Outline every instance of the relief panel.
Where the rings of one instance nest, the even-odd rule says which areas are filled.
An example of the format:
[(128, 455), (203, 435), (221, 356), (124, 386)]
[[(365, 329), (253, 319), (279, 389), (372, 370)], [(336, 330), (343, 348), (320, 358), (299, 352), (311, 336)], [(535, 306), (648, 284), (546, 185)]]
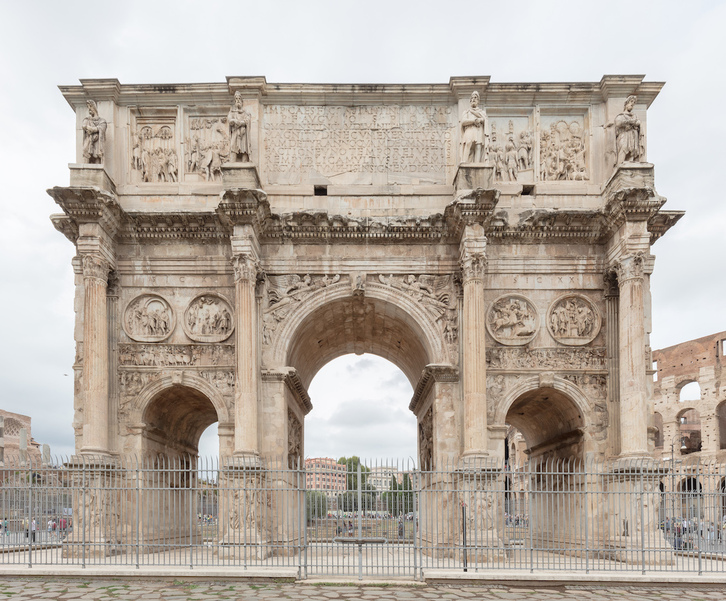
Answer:
[(175, 327), (175, 315), (169, 303), (163, 297), (153, 294), (146, 294), (137, 297), (129, 303), (124, 313), (123, 328), (129, 338), (138, 342), (160, 342), (169, 337)]
[(588, 160), (588, 133), (586, 129), (584, 115), (572, 115), (562, 116), (542, 115), (540, 121), (539, 179), (543, 181), (584, 181), (589, 179)]
[(134, 115), (130, 136), (131, 160), (131, 182), (136, 183), (174, 183), (179, 181), (179, 158), (177, 152), (177, 136), (176, 109), (173, 114), (159, 114), (155, 110), (153, 115), (145, 116), (138, 114)]
[(504, 295), (495, 300), (490, 307), (487, 314), (486, 325), (491, 336), (499, 343), (510, 346), (524, 345), (531, 341), (537, 333), (540, 323), (539, 316), (535, 306), (528, 298), (520, 295)]
[(185, 164), (185, 181), (199, 182), (204, 181), (222, 181), (222, 165), (230, 160), (230, 140), (228, 124), (226, 115), (219, 114), (211, 115), (192, 114), (187, 116), (186, 129), (184, 138)]
[(190, 303), (184, 314), (183, 328), (187, 336), (192, 340), (199, 342), (220, 342), (228, 339), (234, 328), (231, 305), (227, 300), (216, 294), (205, 294), (197, 297)]
[(535, 139), (530, 121), (527, 117), (490, 117), (490, 139), (489, 162), (494, 168), (494, 180), (500, 182), (515, 182), (534, 183), (534, 165)]
[(601, 324), (600, 314), (594, 304), (584, 296), (571, 294), (558, 298), (549, 308), (547, 316), (547, 324), (550, 332), (554, 339), (563, 344), (578, 346), (587, 344), (593, 340), (599, 332)]

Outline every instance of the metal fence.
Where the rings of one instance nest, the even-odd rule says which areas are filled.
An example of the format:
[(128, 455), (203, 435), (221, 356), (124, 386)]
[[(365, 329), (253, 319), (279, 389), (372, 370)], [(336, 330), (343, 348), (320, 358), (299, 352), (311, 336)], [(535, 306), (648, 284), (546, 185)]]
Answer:
[(726, 568), (726, 464), (690, 458), (684, 461), (536, 461), (517, 467), (493, 463), (459, 464), (424, 471), (409, 462), (310, 459), (306, 462), (263, 461), (259, 464), (220, 463), (215, 459), (156, 457), (142, 459), (74, 458), (36, 463), (8, 458), (0, 468), (0, 564), (149, 565), (190, 566), (286, 566), (298, 568), (300, 576), (331, 575), (420, 578), (429, 570), (529, 570), (719, 572)]

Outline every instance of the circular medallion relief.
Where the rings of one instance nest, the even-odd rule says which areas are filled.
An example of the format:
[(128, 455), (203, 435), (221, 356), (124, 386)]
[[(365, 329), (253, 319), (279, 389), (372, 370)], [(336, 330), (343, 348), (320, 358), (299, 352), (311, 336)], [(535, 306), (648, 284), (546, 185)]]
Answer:
[(133, 340), (141, 342), (157, 342), (162, 341), (169, 337), (175, 327), (175, 315), (169, 303), (160, 296), (152, 294), (145, 294), (137, 297), (128, 304), (124, 313), (123, 328), (126, 334)]
[(197, 297), (189, 304), (184, 315), (183, 327), (186, 334), (190, 339), (199, 342), (220, 342), (225, 340), (230, 336), (234, 329), (231, 305), (227, 300), (216, 294), (205, 294)]
[(548, 311), (547, 322), (550, 333), (557, 342), (567, 345), (581, 346), (590, 343), (597, 335), (601, 326), (601, 320), (600, 315), (594, 304), (586, 296), (571, 294), (559, 298), (553, 302)]
[(491, 336), (500, 343), (508, 346), (523, 345), (531, 341), (539, 329), (539, 316), (533, 303), (524, 296), (513, 294), (498, 297), (492, 304), (487, 314), (486, 325)]

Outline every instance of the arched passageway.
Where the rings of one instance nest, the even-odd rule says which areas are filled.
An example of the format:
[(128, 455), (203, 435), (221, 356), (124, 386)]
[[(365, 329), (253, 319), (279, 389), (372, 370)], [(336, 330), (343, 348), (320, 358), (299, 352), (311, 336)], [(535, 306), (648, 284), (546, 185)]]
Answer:
[(510, 407), (506, 416), (506, 423), (517, 429), (525, 439), (530, 460), (561, 459), (582, 459), (584, 450), (584, 421), (578, 406), (564, 393), (554, 388), (540, 387), (521, 394)]
[(144, 428), (144, 450), (151, 455), (159, 454), (168, 456), (197, 455), (199, 439), (204, 431), (212, 424), (218, 421), (217, 411), (211, 401), (201, 392), (185, 385), (173, 385), (158, 393), (147, 406), (143, 416)]

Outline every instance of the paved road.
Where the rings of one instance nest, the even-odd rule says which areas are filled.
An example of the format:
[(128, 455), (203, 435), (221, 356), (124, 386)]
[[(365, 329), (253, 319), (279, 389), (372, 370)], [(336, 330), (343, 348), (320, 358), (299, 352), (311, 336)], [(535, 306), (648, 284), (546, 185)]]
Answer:
[(13, 601), (39, 600), (108, 601), (204, 601), (233, 600), (268, 601), (284, 599), (294, 601), (387, 601), (444, 600), (449, 601), (482, 599), (493, 600), (546, 600), (601, 601), (610, 600), (629, 601), (676, 600), (687, 601), (726, 600), (726, 587), (716, 586), (686, 588), (681, 586), (656, 587), (652, 586), (614, 586), (569, 585), (549, 587), (481, 586), (363, 586), (292, 584), (248, 584), (213, 582), (154, 581), (132, 582), (125, 580), (102, 579), (16, 578), (4, 579), (0, 577), (0, 597)]

